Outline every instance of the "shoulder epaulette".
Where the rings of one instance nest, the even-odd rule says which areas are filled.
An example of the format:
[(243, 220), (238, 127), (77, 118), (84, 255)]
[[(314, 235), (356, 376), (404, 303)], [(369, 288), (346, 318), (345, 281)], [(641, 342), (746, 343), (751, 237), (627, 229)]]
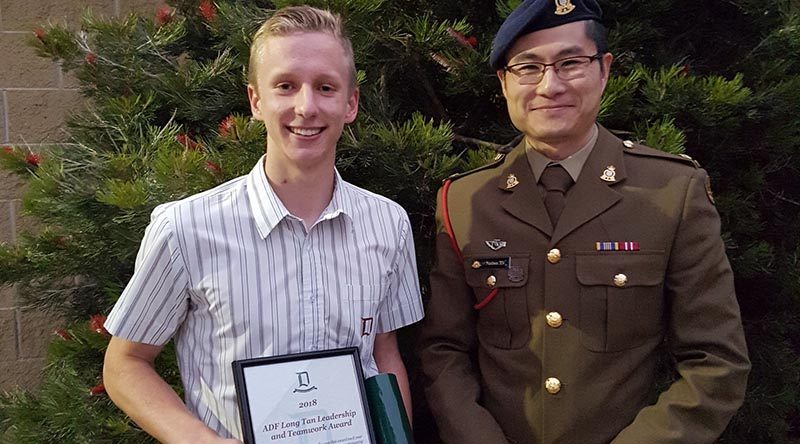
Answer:
[(446, 178), (445, 181), (452, 181), (457, 179), (477, 172), (495, 167), (501, 165), (504, 161), (507, 154), (498, 153), (492, 161), (486, 164), (470, 170), (464, 172), (458, 173), (453, 174)]
[(501, 165), (505, 161), (506, 155), (518, 145), (524, 135), (520, 134), (510, 142), (496, 148), (497, 154), (491, 162), (468, 171), (453, 174), (444, 180), (446, 181), (451, 181), (474, 173)]
[(669, 153), (642, 145), (629, 140), (624, 140), (623, 145), (625, 148), (624, 152), (630, 154), (664, 159), (686, 163), (696, 168), (700, 168), (699, 162), (685, 154), (680, 154), (678, 155)]

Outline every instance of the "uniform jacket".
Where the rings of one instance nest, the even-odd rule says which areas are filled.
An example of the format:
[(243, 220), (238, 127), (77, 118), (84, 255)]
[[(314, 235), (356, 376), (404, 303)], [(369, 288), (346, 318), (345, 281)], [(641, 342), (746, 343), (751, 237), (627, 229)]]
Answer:
[[(707, 186), (708, 175), (692, 161), (618, 139), (601, 126), (597, 142), (568, 196), (557, 227), (552, 227), (521, 143), (504, 160), (454, 180), (447, 194), (449, 217), (464, 260), (458, 258), (442, 225), (442, 195), (438, 207), (437, 264), (431, 276), (431, 294), (421, 338), (421, 361), (427, 384), (425, 393), (445, 443), (628, 443), (632, 444), (711, 443), (717, 438), (743, 400), (749, 364), (732, 275), (720, 234), (720, 221)], [(678, 378), (659, 395), (654, 388), (656, 369), (666, 346)], [(597, 242), (638, 242), (638, 251), (598, 251)], [(494, 288), (500, 289), (495, 298), (480, 310), (472, 308)], [(495, 251), (490, 246), (495, 239), (506, 243)], [(613, 181), (600, 179), (611, 166)]]

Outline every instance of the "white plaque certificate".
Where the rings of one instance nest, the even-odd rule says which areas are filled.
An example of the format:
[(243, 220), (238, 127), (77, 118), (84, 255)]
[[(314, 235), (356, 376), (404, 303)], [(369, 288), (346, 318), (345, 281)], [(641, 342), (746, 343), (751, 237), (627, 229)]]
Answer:
[(355, 347), (342, 349), (233, 361), (233, 372), (242, 423), (244, 444), (374, 444), (374, 440), (358, 351)]

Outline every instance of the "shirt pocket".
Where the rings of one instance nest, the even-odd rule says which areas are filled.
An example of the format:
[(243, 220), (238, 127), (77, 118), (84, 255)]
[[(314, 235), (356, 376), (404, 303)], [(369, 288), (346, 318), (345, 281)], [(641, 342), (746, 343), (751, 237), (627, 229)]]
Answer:
[(464, 264), (466, 281), (473, 291), (476, 304), (482, 302), (496, 289), (497, 293), (490, 302), (478, 311), (477, 335), (482, 344), (504, 349), (517, 349), (527, 345), (530, 335), (530, 325), (527, 301), (527, 287), (529, 276), (530, 255), (525, 253), (500, 256), (481, 255), (465, 257)]
[(579, 326), (583, 345), (590, 350), (600, 352), (613, 352), (634, 348), (662, 335), (665, 327), (664, 277), (666, 261), (664, 251), (643, 251), (635, 253), (600, 253), (596, 252), (576, 253), (576, 273), (580, 288)]
[[(367, 336), (372, 339), (377, 332), (378, 322), (378, 310), (384, 288), (382, 279), (381, 282), (376, 284), (347, 284), (345, 290), (344, 296), (341, 302), (342, 310), (342, 321), (346, 326), (347, 336), (352, 337), (362, 337), (361, 341), (365, 340)], [(357, 343), (352, 343), (344, 345), (357, 345)]]

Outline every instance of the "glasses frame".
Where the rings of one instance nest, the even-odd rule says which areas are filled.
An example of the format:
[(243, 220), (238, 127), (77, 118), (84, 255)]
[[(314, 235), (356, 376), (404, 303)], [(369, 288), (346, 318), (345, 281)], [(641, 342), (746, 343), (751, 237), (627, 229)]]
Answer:
[[(578, 59), (588, 59), (587, 67), (596, 60), (601, 60), (604, 54), (599, 52), (590, 56), (572, 56), (559, 59), (551, 63), (534, 62), (530, 61), (516, 63), (511, 65), (507, 65), (502, 68), (504, 72), (513, 74), (519, 84), (534, 85), (539, 84), (543, 79), (546, 73), (548, 67), (552, 67), (553, 70), (558, 78), (565, 81), (572, 80), (579, 78), (579, 76), (565, 79), (559, 74), (560, 69), (556, 66), (566, 61)], [(537, 80), (532, 82), (521, 82), (519, 81), (524, 76), (516, 72), (515, 68), (524, 65), (533, 65), (540, 65), (542, 68), (541, 74)]]

